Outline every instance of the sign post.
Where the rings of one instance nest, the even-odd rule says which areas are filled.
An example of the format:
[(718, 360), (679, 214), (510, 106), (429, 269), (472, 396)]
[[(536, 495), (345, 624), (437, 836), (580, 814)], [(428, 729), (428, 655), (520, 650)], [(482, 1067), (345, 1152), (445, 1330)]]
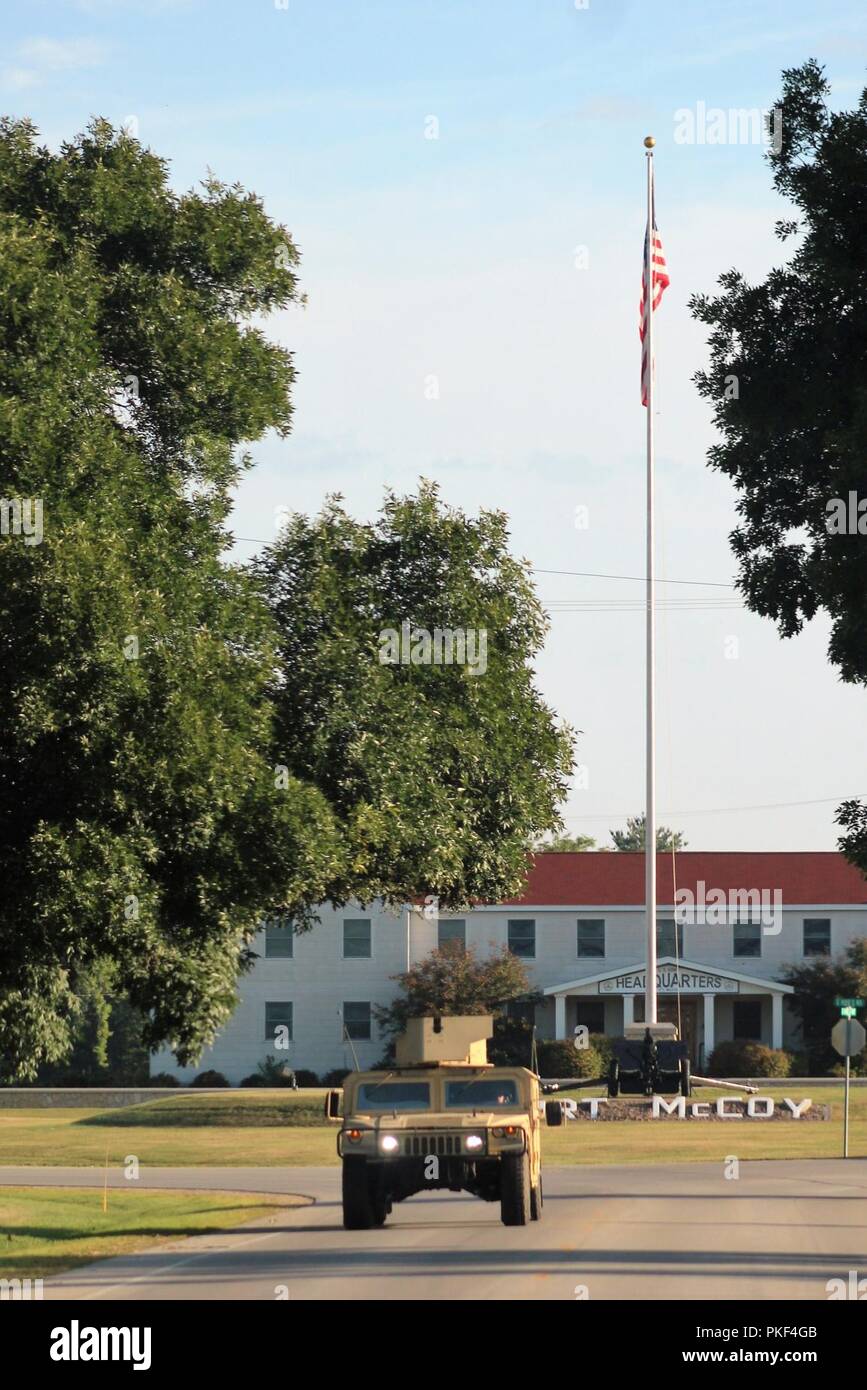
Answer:
[(845, 1060), (843, 1157), (848, 1159), (849, 1139), (850, 1058), (864, 1050), (867, 1037), (864, 1027), (854, 1016), (857, 1007), (863, 1006), (863, 999), (838, 999), (834, 1002), (841, 1010), (841, 1018), (833, 1027), (831, 1037), (833, 1047)]

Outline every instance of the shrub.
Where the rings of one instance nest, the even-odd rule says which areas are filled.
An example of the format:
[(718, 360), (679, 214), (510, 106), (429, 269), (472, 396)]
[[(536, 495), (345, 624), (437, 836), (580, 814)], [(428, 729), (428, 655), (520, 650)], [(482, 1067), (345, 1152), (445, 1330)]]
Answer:
[(295, 1072), (286, 1061), (279, 1059), (273, 1055), (270, 1055), (258, 1064), (257, 1072), (261, 1079), (261, 1085), (268, 1087), (296, 1087), (296, 1079)]
[(605, 1034), (591, 1034), (589, 1041), (600, 1057), (601, 1069), (600, 1075), (607, 1075), (610, 1062), (613, 1055), (613, 1039)]
[(343, 1086), (344, 1079), (349, 1073), (349, 1069), (335, 1069), (328, 1072), (322, 1079), (323, 1086), (333, 1088), (338, 1088)]
[(245, 1088), (254, 1087), (262, 1087), (266, 1084), (258, 1073), (253, 1073), (242, 1079), (238, 1086)]
[(230, 1083), (223, 1074), (215, 1070), (205, 1070), (194, 1078), (190, 1085), (194, 1087), (212, 1088), (213, 1087), (228, 1087)]
[(295, 1070), (295, 1077), (299, 1087), (310, 1088), (319, 1087), (320, 1083), (318, 1075), (314, 1072), (304, 1068)]
[(146, 1084), (153, 1087), (164, 1087), (168, 1088), (175, 1087), (180, 1087), (181, 1083), (177, 1076), (164, 1072), (162, 1072), (150, 1077)]
[(565, 1078), (601, 1078), (604, 1073), (602, 1057), (596, 1047), (592, 1045), (584, 1049), (577, 1049), (571, 1041), (563, 1040), (545, 1040), (538, 1043), (538, 1057), (540, 1074), (544, 1079)]
[(786, 1077), (792, 1073), (792, 1055), (781, 1049), (773, 1049), (757, 1042), (733, 1040), (717, 1044), (708, 1062), (708, 1069), (711, 1077)]

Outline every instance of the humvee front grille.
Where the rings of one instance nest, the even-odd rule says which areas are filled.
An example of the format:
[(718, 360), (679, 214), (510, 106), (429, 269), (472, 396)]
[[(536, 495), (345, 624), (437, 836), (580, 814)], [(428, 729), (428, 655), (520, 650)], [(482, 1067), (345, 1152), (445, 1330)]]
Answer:
[(461, 1134), (429, 1134), (407, 1136), (404, 1141), (404, 1156), (460, 1156), (461, 1150)]

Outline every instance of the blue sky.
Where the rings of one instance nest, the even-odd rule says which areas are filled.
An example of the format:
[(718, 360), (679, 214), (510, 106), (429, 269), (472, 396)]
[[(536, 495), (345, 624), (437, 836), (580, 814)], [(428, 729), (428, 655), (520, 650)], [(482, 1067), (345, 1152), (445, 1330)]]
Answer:
[[(706, 349), (686, 304), (733, 264), (757, 279), (782, 258), (772, 225), (781, 214), (758, 143), (684, 144), (675, 140), (679, 109), (768, 109), (778, 94), (780, 71), (814, 56), (826, 65), (836, 106), (854, 105), (864, 83), (867, 28), (860, 3), (728, 3), (543, 0), (330, 0), (113, 0), (7, 0), (1, 20), (0, 96), (6, 113), (30, 116), (53, 147), (98, 115), (134, 123), (141, 140), (169, 159), (176, 187), (190, 187), (210, 170), (257, 191), (299, 244), (308, 306), (272, 318), (271, 332), (295, 351), (299, 376), (293, 437), (255, 445), (256, 466), (237, 499), (237, 535), (270, 539), (280, 507), (314, 511), (328, 491), (340, 490), (357, 515), (373, 515), (384, 484), (410, 489), (420, 475), (439, 479), (446, 500), (469, 508), (498, 507), (510, 513), (515, 549), (540, 569), (642, 574), (644, 412), (638, 402), (637, 305), (644, 220), (642, 136), (656, 134), (657, 214), (673, 281), (657, 318), (660, 574), (726, 584), (734, 572), (726, 538), (735, 521), (732, 488), (704, 464), (714, 431), (690, 380)], [(663, 588), (669, 597), (706, 606), (664, 609), (660, 617), (660, 805), (694, 848), (832, 848), (834, 799), (857, 794), (865, 782), (864, 692), (841, 686), (825, 659), (826, 629), (821, 620), (795, 641), (781, 642), (771, 625), (743, 611), (725, 588)], [(583, 774), (564, 809), (570, 827), (599, 837), (643, 805), (643, 623), (638, 582), (539, 574), (539, 592), (555, 608), (537, 678), (549, 701), (578, 729)], [(589, 526), (576, 528), (577, 507), (588, 509)]]

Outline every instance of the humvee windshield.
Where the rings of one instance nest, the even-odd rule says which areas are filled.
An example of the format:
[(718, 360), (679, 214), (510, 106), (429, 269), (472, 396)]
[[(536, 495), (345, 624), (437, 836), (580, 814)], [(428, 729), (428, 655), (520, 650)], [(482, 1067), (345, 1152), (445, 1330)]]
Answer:
[(360, 1086), (358, 1091), (357, 1108), (363, 1111), (377, 1110), (402, 1111), (423, 1110), (430, 1108), (430, 1085), (426, 1082), (393, 1081), (395, 1082), (365, 1083)]
[(518, 1088), (514, 1079), (480, 1079), (478, 1080), (454, 1081), (446, 1083), (446, 1106), (450, 1108), (459, 1108), (486, 1109), (501, 1106), (515, 1106), (518, 1102)]

